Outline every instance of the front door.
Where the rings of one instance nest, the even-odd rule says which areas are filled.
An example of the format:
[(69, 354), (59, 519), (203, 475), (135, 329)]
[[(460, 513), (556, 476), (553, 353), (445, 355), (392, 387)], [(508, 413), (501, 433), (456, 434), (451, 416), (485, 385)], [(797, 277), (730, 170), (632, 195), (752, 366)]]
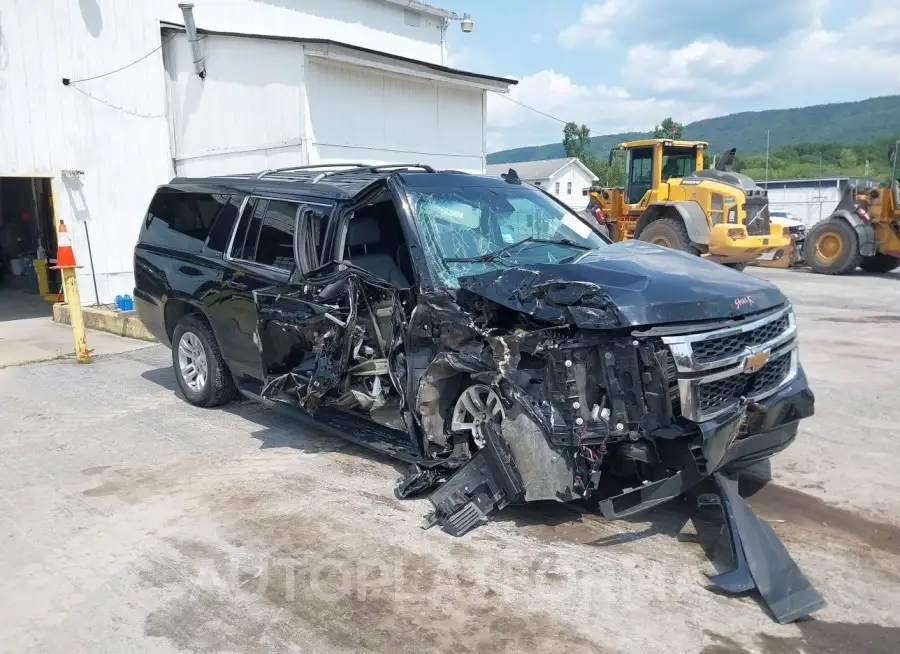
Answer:
[(354, 279), (340, 281), (339, 291), (330, 296), (330, 286), (319, 287), (317, 291), (312, 291), (310, 286), (294, 284), (263, 289), (254, 293), (259, 350), (258, 354), (264, 382), (262, 395), (271, 399), (279, 399), (299, 404), (310, 411), (315, 411), (323, 402), (324, 397), (337, 387), (345, 376), (357, 333), (358, 285)]

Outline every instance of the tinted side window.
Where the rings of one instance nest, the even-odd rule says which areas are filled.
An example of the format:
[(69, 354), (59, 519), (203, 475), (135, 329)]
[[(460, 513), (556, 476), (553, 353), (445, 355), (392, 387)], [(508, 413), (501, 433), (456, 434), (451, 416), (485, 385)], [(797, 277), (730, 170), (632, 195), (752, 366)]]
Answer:
[(232, 250), (232, 257), (249, 261), (254, 260), (259, 233), (262, 221), (262, 216), (267, 204), (267, 200), (253, 200), (248, 206), (242, 217)]
[(277, 200), (269, 200), (265, 211), (255, 256), (255, 261), (261, 264), (277, 267), (290, 271), (294, 265), (294, 248), (295, 218), (299, 204), (292, 202)]
[(149, 207), (141, 240), (147, 242), (190, 252), (200, 252), (215, 220), (222, 208), (230, 205), (230, 196), (226, 195), (169, 191), (156, 194)]
[(207, 248), (219, 253), (224, 252), (226, 248), (240, 209), (244, 196), (237, 195), (231, 197), (229, 202), (223, 205), (211, 229), (207, 242)]
[(323, 248), (328, 219), (332, 208), (312, 205), (303, 205), (300, 216), (300, 233), (299, 244), (301, 261), (299, 263), (302, 272), (308, 272), (317, 268), (326, 263)]

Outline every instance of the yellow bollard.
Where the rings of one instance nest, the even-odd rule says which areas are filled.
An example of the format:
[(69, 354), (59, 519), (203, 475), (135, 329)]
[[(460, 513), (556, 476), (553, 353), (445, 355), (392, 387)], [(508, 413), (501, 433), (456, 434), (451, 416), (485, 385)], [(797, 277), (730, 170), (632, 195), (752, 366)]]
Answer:
[(64, 222), (60, 220), (58, 234), (57, 265), (52, 268), (61, 270), (63, 286), (70, 316), (70, 321), (73, 331), (76, 359), (78, 363), (89, 363), (91, 359), (87, 344), (82, 311), (78, 289), (76, 274), (77, 265), (75, 261), (74, 252)]
[(75, 269), (69, 268), (61, 270), (63, 284), (66, 290), (71, 326), (73, 331), (76, 359), (78, 363), (90, 363), (91, 361), (86, 339), (86, 335)]

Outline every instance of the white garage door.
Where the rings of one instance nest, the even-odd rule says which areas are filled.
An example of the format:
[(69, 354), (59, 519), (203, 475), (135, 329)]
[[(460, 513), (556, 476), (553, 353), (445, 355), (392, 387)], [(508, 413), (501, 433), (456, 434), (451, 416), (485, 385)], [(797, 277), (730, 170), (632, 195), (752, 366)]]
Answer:
[(443, 85), (382, 73), (376, 70), (310, 59), (307, 69), (307, 97), (312, 128), (309, 152), (311, 163), (343, 161), (423, 163), (439, 168), (481, 172), (483, 164), (483, 90)]

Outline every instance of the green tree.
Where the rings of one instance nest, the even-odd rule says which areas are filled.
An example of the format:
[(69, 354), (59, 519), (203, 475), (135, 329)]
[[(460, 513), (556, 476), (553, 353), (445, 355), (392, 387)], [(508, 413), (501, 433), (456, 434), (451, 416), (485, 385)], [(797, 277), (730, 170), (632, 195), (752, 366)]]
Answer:
[(681, 139), (683, 134), (683, 127), (682, 123), (674, 121), (671, 117), (666, 117), (660, 125), (656, 125), (653, 132), (653, 138), (658, 138)]
[(617, 150), (611, 162), (592, 155), (586, 164), (599, 179), (598, 185), (602, 187), (624, 187), (625, 183), (625, 170), (624, 153)]
[(590, 148), (591, 143), (590, 130), (585, 124), (579, 125), (573, 122), (569, 122), (565, 124), (563, 131), (563, 146), (567, 157), (575, 157), (588, 166), (591, 157)]

